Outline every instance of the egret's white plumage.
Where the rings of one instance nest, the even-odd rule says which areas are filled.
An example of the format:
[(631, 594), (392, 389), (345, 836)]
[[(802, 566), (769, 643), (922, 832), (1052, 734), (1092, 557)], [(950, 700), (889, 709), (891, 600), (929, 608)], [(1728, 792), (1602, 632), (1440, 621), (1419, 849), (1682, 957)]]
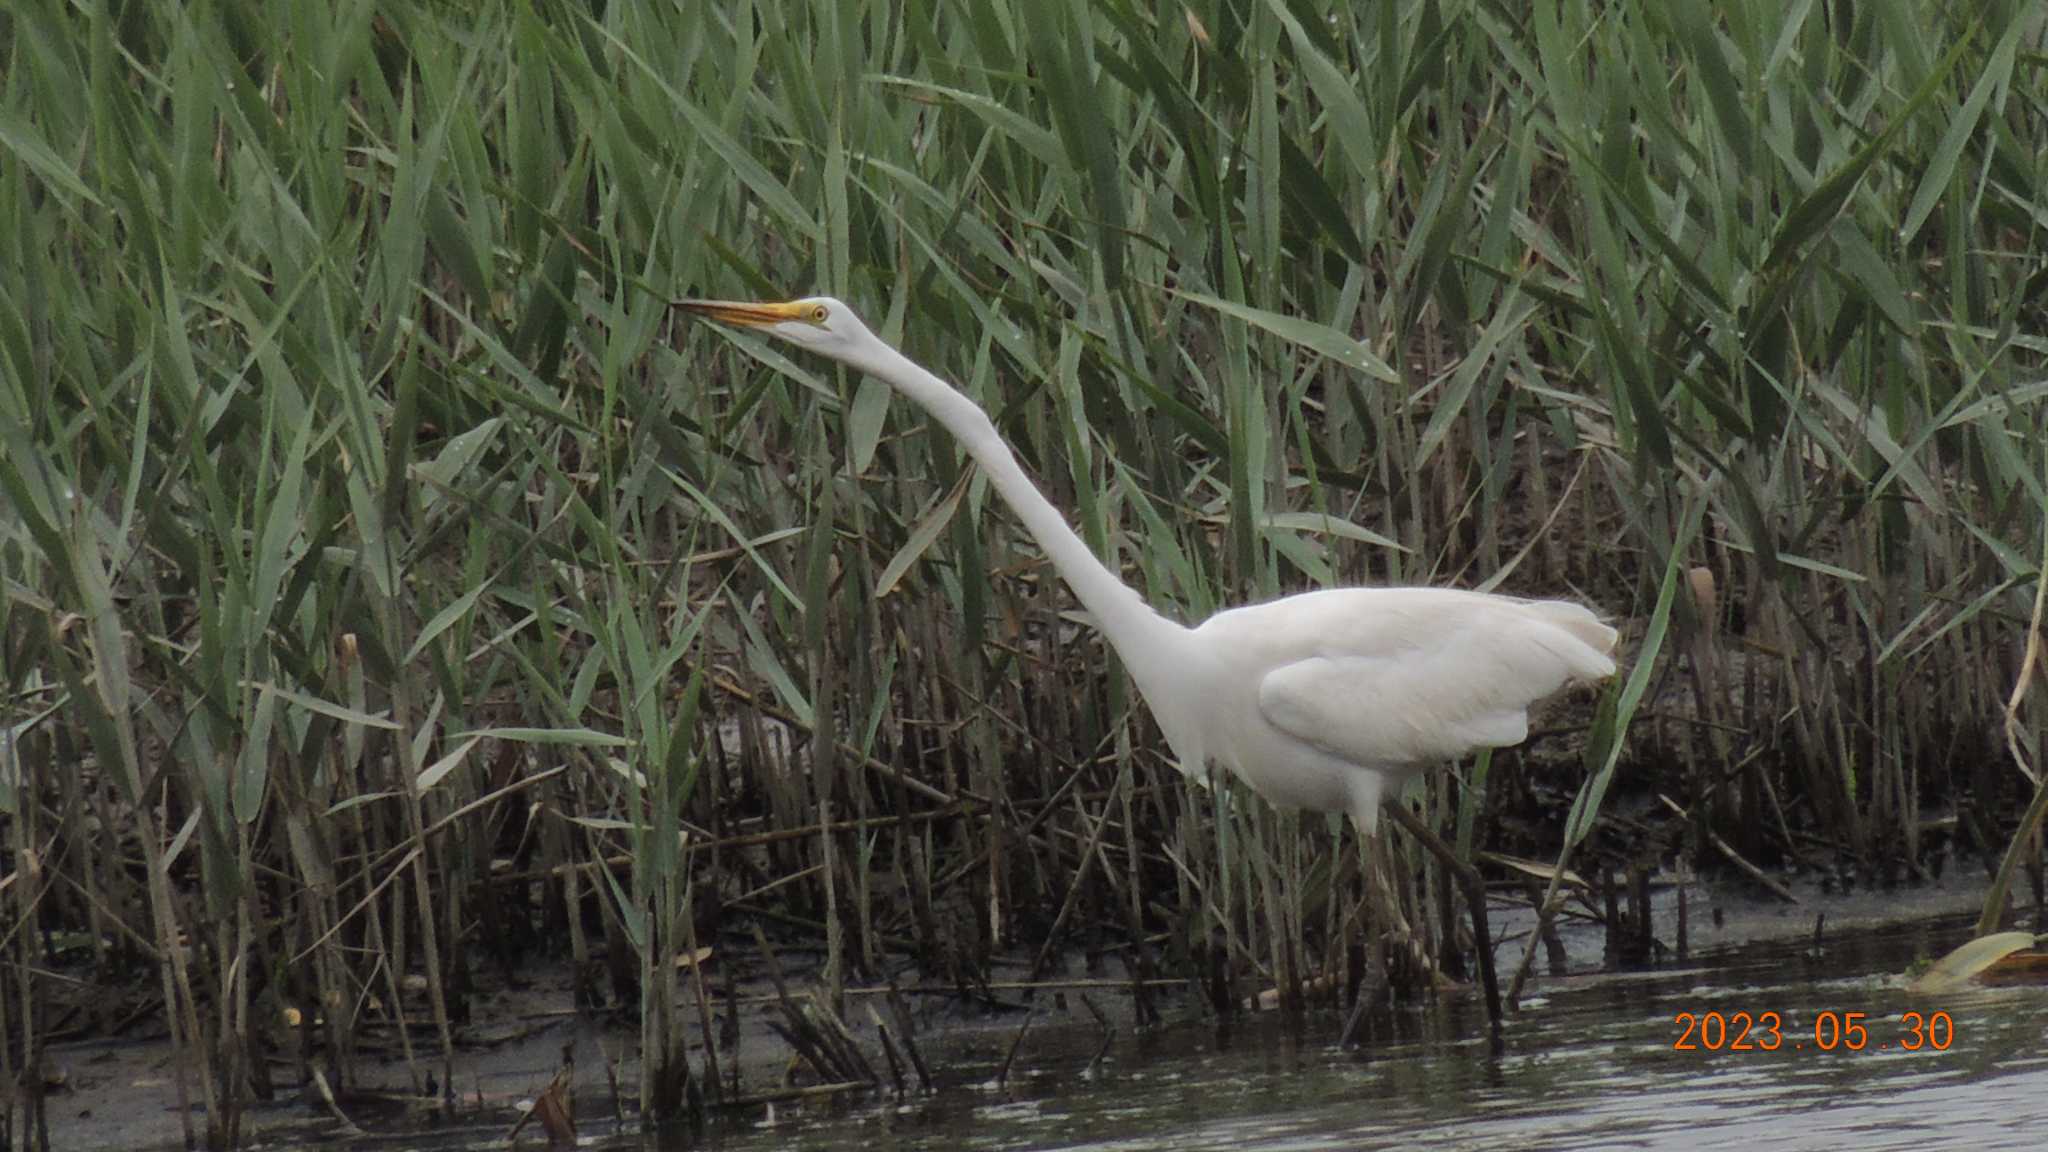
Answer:
[(1611, 674), (1614, 632), (1579, 604), (1535, 602), (1460, 590), (1405, 588), (1332, 588), (1218, 613), (1189, 634), (1193, 645), (1219, 663), (1219, 675), (1208, 684), (1196, 744), (1271, 800), (1290, 806), (1349, 812), (1368, 834), (1375, 829), (1382, 792), (1413, 772), (1484, 747), (1507, 747), (1526, 739), (1528, 707), (1573, 679), (1594, 680)]
[(682, 306), (711, 318), (754, 327), (873, 375), (922, 406), (953, 433), (1020, 518), (1126, 664), (1185, 772), (1205, 781), (1212, 764), (1227, 768), (1274, 804), (1349, 813), (1366, 835), (1375, 831), (1382, 795), (1416, 771), (1478, 749), (1514, 745), (1526, 738), (1529, 706), (1573, 680), (1592, 681), (1612, 675), (1615, 632), (1582, 605), (1434, 588), (1346, 588), (1315, 591), (1218, 613), (1192, 629), (1164, 618), (1097, 558), (1029, 479), (980, 407), (873, 335), (845, 303), (822, 296), (780, 304), (686, 301)]

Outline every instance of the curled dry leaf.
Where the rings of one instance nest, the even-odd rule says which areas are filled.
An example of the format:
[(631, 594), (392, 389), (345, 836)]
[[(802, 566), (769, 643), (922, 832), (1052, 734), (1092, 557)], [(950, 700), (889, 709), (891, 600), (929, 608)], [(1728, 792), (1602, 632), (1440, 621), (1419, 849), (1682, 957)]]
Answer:
[(2048, 985), (2048, 951), (2023, 950), (2006, 955), (1978, 975), (1978, 982), (1982, 985), (2004, 987), (2026, 985)]
[(1974, 938), (1941, 958), (1909, 985), (1909, 991), (1918, 994), (1949, 992), (1963, 987), (1974, 978), (2010, 954), (2031, 947), (2035, 941), (2033, 934), (2025, 932), (2002, 932)]

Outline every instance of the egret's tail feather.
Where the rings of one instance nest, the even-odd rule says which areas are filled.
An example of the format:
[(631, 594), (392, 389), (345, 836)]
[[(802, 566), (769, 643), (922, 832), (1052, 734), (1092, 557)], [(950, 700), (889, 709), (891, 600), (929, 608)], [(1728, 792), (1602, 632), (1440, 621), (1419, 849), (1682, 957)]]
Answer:
[(1569, 633), (1603, 655), (1611, 654), (1618, 638), (1618, 632), (1583, 605), (1568, 601), (1541, 601), (1532, 605), (1547, 622)]
[(1564, 633), (1583, 648), (1569, 659), (1575, 677), (1587, 680), (1598, 680), (1614, 674), (1615, 666), (1612, 656), (1618, 637), (1618, 632), (1583, 605), (1567, 601), (1541, 601), (1530, 605), (1546, 623)]

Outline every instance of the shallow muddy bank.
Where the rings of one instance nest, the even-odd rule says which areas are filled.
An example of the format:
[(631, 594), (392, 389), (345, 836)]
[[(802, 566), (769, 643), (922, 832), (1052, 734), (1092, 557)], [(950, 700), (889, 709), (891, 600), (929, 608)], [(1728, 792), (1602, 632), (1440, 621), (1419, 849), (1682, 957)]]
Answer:
[[(395, 1037), (363, 1036), (361, 1074), (329, 1107), (312, 1087), (296, 1088), (296, 1064), (273, 1056), (277, 1099), (252, 1106), (247, 1122), (254, 1140), (333, 1138), (347, 1133), (336, 1108), (364, 1133), (438, 1133), (453, 1139), (499, 1138), (561, 1068), (565, 1047), (572, 1047), (574, 1108), (585, 1130), (608, 1130), (631, 1112), (637, 1033), (629, 1018), (603, 1011), (576, 1011), (566, 965), (531, 965), (509, 983), (495, 984), (482, 972), (473, 1020), (457, 1029), (455, 1105), (443, 1115), (425, 1089), (435, 1065), (426, 1028), (415, 1037), (416, 1074), (396, 1054)], [(1140, 1030), (1131, 987), (1102, 964), (1091, 974), (1070, 956), (1071, 973), (1024, 987), (1025, 956), (997, 967), (986, 993), (963, 998), (956, 988), (924, 986), (913, 971), (898, 975), (920, 1052), (941, 1092), (989, 1086), (1007, 1061), (1012, 1081), (1028, 1082), (1048, 1060), (1069, 1067), (1136, 1035), (1174, 1033), (1214, 1017), (1191, 981), (1154, 981), (1148, 989), (1160, 1026)], [(1757, 896), (1747, 884), (1693, 882), (1686, 887), (1689, 962), (1711, 963), (1716, 957), (1760, 945), (1811, 941), (1820, 922), (1820, 945), (1889, 925), (1943, 922), (1952, 945), (1968, 935), (1959, 917), (1977, 910), (1985, 892), (1980, 872), (1917, 887), (1825, 893), (1816, 880), (1791, 882), (1798, 904)], [(170, 1048), (159, 1039), (125, 1043), (85, 1042), (52, 1047), (48, 1110), (53, 1148), (81, 1151), (175, 1146), (180, 1141)], [(791, 1045), (774, 1030), (783, 1017), (771, 983), (757, 973), (733, 981), (738, 1011), (728, 1008), (723, 978), (713, 979), (723, 1104), (713, 1107), (713, 1125), (753, 1124), (791, 1109), (829, 1108), (809, 1067), (801, 1069)], [(1523, 1000), (1533, 1010), (1567, 989), (1670, 975), (1684, 968), (1674, 957), (1680, 888), (1665, 882), (1653, 890), (1656, 936), (1673, 954), (1664, 963), (1624, 971), (1603, 967), (1604, 927), (1586, 918), (1566, 916), (1558, 928), (1568, 959), (1564, 976), (1553, 975), (1541, 958)], [(886, 1098), (892, 1091), (874, 1020), (894, 1020), (883, 989), (850, 988), (841, 1017), (885, 1084), (844, 1090), (852, 1098)], [(1503, 968), (1511, 968), (1535, 919), (1526, 902), (1493, 902)], [(1301, 1027), (1305, 1045), (1334, 1045), (1344, 1020), (1327, 996), (1312, 1001)], [(1437, 998), (1457, 1029), (1475, 1032), (1482, 1022), (1475, 999), (1455, 988)], [(793, 994), (802, 995), (817, 971), (794, 946), (783, 951)], [(704, 1074), (701, 1037), (691, 1045), (692, 1069)], [(1412, 1001), (1394, 1010), (1403, 1019), (1419, 1011)], [(735, 952), (734, 962), (755, 970), (750, 958)]]

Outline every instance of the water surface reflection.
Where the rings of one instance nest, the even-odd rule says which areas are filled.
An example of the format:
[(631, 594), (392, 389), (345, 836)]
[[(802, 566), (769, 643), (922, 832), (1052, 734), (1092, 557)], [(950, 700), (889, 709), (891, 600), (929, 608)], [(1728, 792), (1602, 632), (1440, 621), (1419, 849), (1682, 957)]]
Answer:
[[(1005, 1090), (954, 1088), (927, 1099), (818, 1106), (714, 1126), (700, 1145), (730, 1152), (782, 1149), (941, 1150), (1084, 1149), (1123, 1152), (1270, 1152), (1422, 1146), (1457, 1150), (1739, 1149), (1743, 1152), (1823, 1148), (1857, 1152), (1926, 1148), (2038, 1149), (2048, 1145), (2048, 1056), (2042, 1052), (2048, 993), (2032, 988), (1978, 990), (1932, 1002), (1906, 995), (1898, 975), (1917, 954), (1937, 954), (1968, 936), (1967, 924), (1951, 921), (1834, 940), (1817, 956), (1802, 945), (1767, 947), (1635, 978), (1550, 982), (1512, 1019), (1501, 1051), (1491, 1052), (1478, 1014), (1446, 1007), (1381, 1022), (1369, 1054), (1340, 1052), (1331, 1044), (1342, 1023), (1331, 1016), (1311, 1018), (1298, 1039), (1269, 1016), (1228, 1030), (1190, 1025), (1120, 1042), (1093, 1072), (1094, 1036), (1032, 1035), (1027, 1059)], [(1779, 1012), (1782, 1036), (1778, 1051), (1675, 1051), (1678, 1012)], [(1813, 1021), (1819, 1012), (1864, 1012), (1865, 1050), (1820, 1051)], [(1949, 1012), (1954, 1037), (1947, 1051), (1908, 1051), (1903, 1013)], [(983, 1068), (953, 1070), (968, 1081), (990, 1074)], [(630, 1138), (598, 1147), (636, 1147)]]

